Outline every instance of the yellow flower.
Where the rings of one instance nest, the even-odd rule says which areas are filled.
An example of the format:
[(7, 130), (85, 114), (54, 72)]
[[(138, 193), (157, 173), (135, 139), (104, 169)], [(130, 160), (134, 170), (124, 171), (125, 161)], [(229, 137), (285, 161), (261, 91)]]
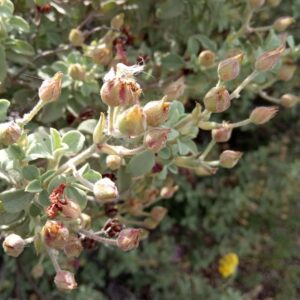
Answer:
[(221, 275), (225, 278), (226, 278), (234, 274), (236, 270), (239, 263), (239, 261), (238, 256), (234, 253), (229, 253), (225, 255), (219, 260), (219, 267), (218, 269)]

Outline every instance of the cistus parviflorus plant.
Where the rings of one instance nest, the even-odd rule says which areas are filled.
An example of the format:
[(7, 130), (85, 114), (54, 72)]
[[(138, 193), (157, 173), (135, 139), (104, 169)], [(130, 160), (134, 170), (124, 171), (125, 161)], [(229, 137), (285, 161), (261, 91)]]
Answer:
[[(226, 150), (213, 160), (208, 159), (211, 151), (215, 145), (229, 140), (234, 129), (252, 124), (261, 125), (273, 118), (279, 108), (260, 106), (248, 111), (248, 118), (233, 122), (226, 120), (215, 120), (233, 104), (241, 100), (243, 89), (250, 87), (252, 91), (266, 95), (259, 82), (269, 83), (268, 74), (277, 68), (294, 51), (291, 38), (285, 34), (275, 35), (271, 27), (260, 29), (250, 26), (252, 16), (265, 1), (250, 1), (245, 4), (246, 22), (238, 31), (229, 36), (218, 54), (208, 49), (199, 53), (196, 63), (192, 52), (199, 52), (199, 42), (217, 50), (217, 45), (202, 37), (196, 37), (188, 43), (189, 59), (186, 64), (187, 70), (201, 70), (200, 75), (208, 73), (216, 81), (208, 87), (197, 85), (197, 93), (204, 94), (191, 111), (186, 111), (184, 106), (179, 100), (190, 87), (188, 75), (184, 81), (184, 74), (172, 74), (171, 83), (164, 88), (164, 92), (151, 101), (147, 100), (147, 84), (144, 89), (138, 78), (146, 74), (147, 68), (154, 71), (151, 80), (160, 80), (157, 67), (161, 63), (169, 66), (169, 71), (179, 70), (185, 63), (179, 55), (167, 54), (163, 57), (157, 56), (152, 70), (151, 64), (133, 64), (121, 45), (117, 40), (121, 34), (120, 29), (123, 25), (125, 15), (121, 14), (113, 18), (106, 34), (101, 39), (85, 44), (85, 38), (99, 29), (95, 28), (85, 33), (80, 26), (68, 31), (68, 39), (71, 45), (70, 49), (60, 48), (72, 52), (50, 67), (44, 66), (37, 74), (43, 77), (58, 70), (54, 76), (45, 80), (39, 88), (37, 104), (26, 114), (1, 124), (1, 176), (5, 182), (6, 191), (1, 194), (2, 217), (3, 223), (1, 229), (6, 237), (2, 245), (8, 255), (15, 257), (21, 254), (26, 245), (34, 243), (36, 251), (42, 258), (46, 255), (50, 257), (56, 272), (54, 282), (59, 289), (70, 290), (77, 286), (73, 273), (68, 265), (93, 241), (117, 247), (121, 250), (128, 251), (138, 247), (140, 240), (146, 238), (148, 231), (156, 228), (167, 212), (165, 208), (157, 205), (158, 200), (171, 198), (178, 188), (176, 178), (179, 169), (190, 169), (200, 176), (214, 175), (219, 168), (233, 168), (243, 155), (240, 151)], [(48, 106), (57, 107), (63, 98), (68, 111), (77, 115), (76, 107), (69, 94), (84, 102), (96, 89), (104, 111), (96, 121), (91, 120), (60, 127), (36, 126), (32, 121), (44, 107), (43, 116), (48, 117)], [(239, 39), (257, 32), (270, 32), (269, 45), (273, 45), (269, 51), (236, 49)], [(203, 149), (194, 142), (200, 129), (211, 133), (211, 140)], [(6, 112), (9, 107), (9, 101), (1, 100), (1, 120), (6, 121)], [(281, 72), (286, 80), (291, 79), (296, 68), (288, 66)], [(278, 31), (283, 31), (287, 28), (278, 27), (281, 23), (286, 24), (286, 19), (271, 26)], [(25, 66), (12, 76), (15, 81), (29, 66)], [(297, 96), (284, 96), (294, 105), (299, 101)], [(97, 81), (107, 69), (101, 89)], [(279, 105), (283, 102), (268, 98)], [(54, 120), (50, 114), (47, 121)], [(168, 74), (163, 70), (162, 78)], [(11, 1), (3, 1), (3, 6)], [(286, 50), (286, 42), (290, 48)]]

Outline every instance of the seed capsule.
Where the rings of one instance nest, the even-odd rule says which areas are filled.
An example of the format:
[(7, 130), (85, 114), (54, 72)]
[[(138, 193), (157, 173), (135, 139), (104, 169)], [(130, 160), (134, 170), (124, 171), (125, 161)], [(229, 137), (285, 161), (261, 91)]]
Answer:
[(39, 89), (39, 97), (43, 102), (47, 102), (48, 103), (57, 101), (60, 96), (61, 92), (61, 86), (63, 74), (62, 72), (57, 72), (53, 77), (45, 80), (43, 82)]
[(73, 46), (78, 47), (78, 46), (82, 46), (84, 42), (84, 35), (80, 30), (76, 29), (72, 29), (69, 34), (69, 40)]
[(72, 79), (80, 81), (84, 81), (86, 73), (86, 71), (84, 67), (82, 65), (78, 64), (71, 64), (68, 69), (68, 73), (72, 78)]
[(166, 122), (168, 118), (168, 114), (170, 106), (170, 102), (165, 101), (165, 99), (161, 100), (148, 102), (144, 107), (144, 111), (146, 115), (148, 125), (154, 127), (158, 127)]
[(108, 178), (106, 177), (99, 180), (94, 184), (94, 188), (93, 190), (96, 200), (97, 201), (101, 203), (113, 201), (117, 199), (119, 195), (118, 192), (118, 190), (114, 182)]
[(112, 170), (116, 170), (120, 168), (122, 164), (122, 160), (123, 161), (121, 157), (117, 155), (108, 155), (106, 158), (106, 166)]
[(88, 54), (97, 65), (101, 65), (105, 66), (109, 64), (112, 59), (112, 50), (111, 46), (106, 44), (107, 43), (103, 43), (93, 47), (89, 50)]
[(251, 122), (257, 125), (260, 125), (265, 123), (272, 119), (277, 113), (278, 111), (278, 107), (274, 106), (269, 106), (271, 107), (258, 107), (254, 109), (251, 113), (249, 118)]
[(284, 16), (286, 17), (281, 17), (276, 20), (273, 25), (273, 27), (276, 31), (281, 32), (285, 31), (289, 26), (295, 23), (295, 19), (294, 18), (289, 16)]
[(285, 81), (289, 81), (293, 76), (297, 68), (298, 67), (294, 64), (290, 63), (283, 63), (281, 67), (279, 69), (277, 74), (279, 79)]
[(283, 45), (274, 50), (270, 51), (264, 53), (256, 59), (255, 65), (255, 69), (259, 71), (267, 71), (272, 69), (278, 62), (282, 53), (284, 52), (285, 48), (285, 46)]
[(162, 128), (152, 128), (154, 129), (150, 129), (144, 137), (144, 144), (147, 148), (149, 150), (155, 153), (159, 152), (159, 151), (165, 147), (168, 135), (170, 131), (170, 129)]
[(233, 168), (238, 162), (242, 156), (242, 153), (237, 151), (227, 150), (226, 150), (222, 152), (219, 158), (220, 164), (223, 168)]
[(54, 282), (57, 288), (61, 290), (72, 290), (76, 288), (77, 286), (77, 284), (74, 277), (74, 274), (68, 271), (61, 270), (57, 272), (55, 278), (54, 277)]
[(5, 252), (10, 256), (14, 257), (18, 257), (23, 251), (25, 246), (25, 242), (23, 238), (22, 239), (19, 235), (13, 234), (9, 234), (4, 240), (2, 245)]
[(56, 221), (50, 221), (48, 220), (42, 229), (41, 233), (44, 241), (46, 245), (52, 248), (57, 249), (63, 249), (67, 240), (69, 236), (69, 232), (67, 228), (65, 227), (64, 227), (63, 223)]
[(129, 251), (134, 249), (138, 247), (139, 246), (141, 230), (140, 229), (130, 228), (125, 228), (127, 229), (123, 229), (119, 234), (117, 240), (117, 245), (121, 250), (125, 251)]
[(7, 146), (15, 143), (18, 141), (22, 133), (22, 130), (20, 126), (16, 123), (12, 121), (10, 122), (5, 122), (7, 123), (0, 124), (0, 143), (1, 143)]
[(175, 100), (180, 98), (184, 93), (186, 87), (185, 82), (184, 76), (181, 76), (180, 78), (170, 84), (164, 89), (164, 93), (166, 97), (166, 100)]
[(64, 252), (66, 255), (66, 256), (70, 258), (74, 258), (79, 257), (83, 249), (80, 239), (75, 236), (72, 236), (68, 238), (64, 247)]
[(238, 76), (240, 72), (240, 66), (243, 58), (243, 54), (238, 54), (238, 55), (231, 57), (220, 62), (218, 66), (218, 75), (220, 80), (224, 81), (228, 81), (233, 80), (238, 77)]
[(280, 104), (285, 107), (289, 108), (294, 106), (298, 103), (300, 102), (300, 98), (294, 95), (290, 94), (283, 94), (285, 95), (281, 96), (280, 100)]
[(205, 107), (208, 111), (216, 113), (220, 113), (225, 111), (229, 108), (231, 103), (230, 98), (229, 92), (223, 87), (215, 87), (208, 91), (204, 98), (204, 103)]
[(204, 67), (208, 67), (212, 66), (215, 62), (216, 54), (213, 52), (209, 50), (204, 50), (199, 54), (198, 59), (199, 64)]
[(213, 140), (217, 142), (218, 143), (222, 143), (226, 142), (231, 138), (232, 130), (230, 127), (225, 125), (225, 126), (220, 128), (214, 129), (212, 131), (212, 136)]
[(146, 128), (146, 115), (143, 109), (143, 108), (138, 105), (134, 105), (126, 110), (121, 114), (118, 116), (117, 121), (117, 127), (122, 134), (130, 137), (137, 136), (145, 132)]

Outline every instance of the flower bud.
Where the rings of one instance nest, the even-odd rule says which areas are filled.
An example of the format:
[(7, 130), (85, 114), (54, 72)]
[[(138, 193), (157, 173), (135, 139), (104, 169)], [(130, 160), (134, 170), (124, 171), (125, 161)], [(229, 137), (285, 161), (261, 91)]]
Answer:
[(160, 196), (162, 198), (167, 199), (172, 198), (175, 193), (180, 188), (176, 185), (172, 186), (167, 185), (169, 186), (165, 186), (161, 189)]
[(69, 40), (73, 46), (78, 47), (83, 45), (85, 39), (84, 37), (84, 33), (77, 29), (72, 29), (69, 34)]
[(255, 8), (259, 8), (263, 6), (265, 2), (265, 0), (248, 0), (248, 2), (251, 7), (257, 9)]
[(184, 76), (181, 76), (180, 78), (170, 84), (164, 89), (164, 93), (166, 97), (165, 99), (168, 100), (175, 100), (180, 98), (184, 93), (186, 87), (185, 82)]
[(139, 84), (132, 78), (115, 78), (105, 82), (102, 87), (100, 91), (100, 95), (103, 102), (112, 107), (119, 106), (133, 105), (138, 103), (142, 91)]
[(227, 150), (226, 150), (222, 152), (219, 158), (220, 164), (223, 168), (233, 168), (238, 162), (242, 156), (242, 153), (237, 151)]
[(125, 135), (132, 137), (133, 136), (138, 136), (138, 135), (143, 133), (146, 129), (146, 115), (144, 111), (143, 112), (143, 108), (138, 105), (134, 105), (126, 110), (121, 114), (118, 116), (117, 121), (117, 126), (120, 132)]
[(9, 234), (4, 240), (2, 245), (4, 250), (8, 255), (13, 257), (17, 257), (23, 252), (25, 245), (25, 241), (19, 235), (13, 234)]
[(47, 103), (56, 101), (60, 97), (61, 91), (61, 83), (63, 75), (63, 73), (61, 72), (57, 72), (53, 77), (45, 80), (43, 82), (39, 89), (39, 96), (40, 100)]
[(123, 229), (119, 234), (117, 240), (117, 245), (121, 250), (125, 251), (129, 251), (134, 249), (138, 247), (139, 246), (141, 229), (129, 228), (125, 228), (127, 229)]
[(279, 79), (285, 81), (289, 81), (293, 76), (297, 68), (297, 66), (295, 64), (285, 63), (283, 64), (282, 64), (278, 71), (278, 75), (277, 73)]
[(285, 48), (285, 46), (283, 45), (274, 50), (266, 52), (259, 56), (256, 60), (255, 65), (255, 69), (259, 71), (267, 71), (272, 69), (278, 62), (282, 53), (284, 52)]
[(281, 17), (276, 20), (273, 25), (273, 27), (276, 31), (281, 32), (285, 31), (289, 26), (295, 23), (295, 19), (294, 18), (289, 16), (284, 16), (286, 17)]
[(76, 236), (72, 236), (68, 238), (64, 247), (64, 252), (68, 258), (73, 258), (79, 257), (83, 249), (81, 242)]
[(270, 5), (272, 7), (277, 7), (281, 2), (281, 0), (267, 0), (268, 5)]
[(54, 282), (57, 288), (61, 290), (72, 290), (76, 288), (77, 286), (77, 284), (74, 277), (74, 274), (68, 271), (61, 270), (57, 272), (55, 278), (54, 277)]
[(240, 65), (242, 61), (243, 57), (243, 54), (238, 54), (238, 55), (228, 58), (220, 62), (218, 66), (218, 75), (220, 80), (225, 81), (229, 81), (234, 79), (237, 78), (240, 72)]
[(91, 225), (91, 217), (88, 215), (84, 213), (81, 213), (80, 220), (81, 218), (81, 227), (85, 229), (90, 229)]
[(267, 122), (271, 119), (276, 115), (278, 111), (278, 107), (274, 106), (266, 107), (261, 106), (263, 107), (258, 107), (254, 109), (251, 113), (249, 118), (251, 122), (257, 125), (259, 125), (263, 124)]
[(98, 144), (102, 143), (105, 138), (105, 134), (104, 132), (106, 120), (106, 118), (103, 112), (101, 112), (100, 115), (99, 119), (94, 130), (93, 135), (93, 142), (94, 144)]
[(77, 63), (75, 64), (71, 64), (68, 69), (68, 73), (72, 78), (72, 79), (80, 81), (84, 81), (86, 73), (86, 72), (85, 68), (81, 65)]
[(112, 28), (116, 30), (121, 30), (119, 29), (123, 26), (124, 22), (124, 13), (121, 13), (117, 15), (111, 20), (111, 24), (110, 22)]
[(44, 272), (44, 269), (41, 263), (39, 263), (33, 267), (31, 271), (31, 274), (34, 279), (37, 279), (43, 276)]
[(223, 87), (213, 87), (212, 89), (208, 91), (204, 98), (204, 103), (205, 107), (208, 111), (216, 113), (220, 113), (225, 111), (229, 108), (231, 103), (230, 98), (229, 92)]
[(66, 242), (69, 236), (69, 232), (67, 228), (60, 222), (56, 221), (52, 221), (48, 220), (42, 229), (41, 233), (44, 241), (46, 245), (52, 248), (57, 249), (63, 249)]
[(122, 158), (120, 156), (116, 155), (108, 155), (106, 158), (106, 166), (112, 170), (116, 170), (120, 168), (122, 165)]
[(294, 95), (290, 94), (283, 94), (285, 95), (281, 96), (280, 100), (280, 104), (285, 107), (288, 108), (295, 106), (296, 104), (300, 102), (300, 98)]
[(95, 196), (96, 200), (97, 201), (101, 203), (109, 202), (117, 199), (119, 195), (118, 192), (118, 190), (114, 182), (110, 179), (106, 177), (97, 181), (94, 185), (93, 191)]
[(232, 129), (230, 127), (225, 125), (225, 126), (220, 128), (214, 129), (212, 131), (212, 137), (215, 142), (219, 143), (223, 143), (229, 141), (230, 137), (231, 139)]
[(216, 54), (213, 52), (209, 50), (204, 50), (199, 54), (198, 59), (199, 64), (204, 67), (208, 67), (212, 66), (215, 62)]
[(18, 141), (22, 133), (22, 130), (20, 126), (16, 123), (12, 121), (10, 122), (5, 122), (7, 123), (0, 124), (0, 143), (1, 143), (7, 146), (15, 143)]
[(93, 62), (97, 64), (97, 65), (101, 65), (105, 66), (109, 64), (112, 58), (112, 51), (111, 46), (107, 45), (106, 43), (102, 43), (102, 44), (96, 46), (90, 49), (88, 55), (92, 58)]
[(64, 216), (64, 217), (68, 218), (75, 219), (79, 218), (81, 214), (81, 210), (80, 206), (76, 203), (68, 199), (66, 204), (65, 204), (61, 206), (62, 212)]
[(166, 102), (164, 98), (163, 100), (151, 101), (147, 103), (144, 107), (144, 111), (146, 115), (147, 119), (147, 123), (148, 125), (153, 127), (157, 127), (161, 125), (166, 122), (168, 118), (168, 114), (170, 106), (170, 102)]
[(168, 135), (170, 131), (170, 129), (162, 128), (152, 128), (154, 129), (150, 129), (144, 137), (144, 144), (147, 148), (149, 150), (155, 153), (159, 152), (159, 151), (165, 147)]
[(150, 213), (152, 219), (158, 222), (158, 223), (162, 221), (165, 216), (167, 212), (167, 209), (163, 207), (159, 206), (155, 206), (157, 207), (153, 207)]

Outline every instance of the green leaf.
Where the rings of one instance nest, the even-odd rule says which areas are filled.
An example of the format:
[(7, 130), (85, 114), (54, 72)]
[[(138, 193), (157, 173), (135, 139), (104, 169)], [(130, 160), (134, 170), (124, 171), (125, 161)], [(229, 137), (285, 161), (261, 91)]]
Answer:
[(10, 158), (10, 159), (17, 160), (21, 160), (25, 159), (25, 154), (23, 150), (20, 146), (16, 145), (11, 145), (8, 147), (8, 151)]
[(22, 32), (28, 32), (30, 31), (30, 27), (27, 21), (22, 18), (22, 17), (17, 16), (13, 16), (9, 21), (10, 25)]
[(34, 160), (40, 158), (53, 159), (51, 141), (49, 135), (44, 132), (36, 132), (36, 133), (29, 135), (28, 139), (29, 143), (29, 145), (26, 152), (26, 159), (29, 161)]
[(50, 192), (50, 193), (61, 184), (66, 184), (67, 180), (65, 175), (58, 175), (56, 176), (52, 179), (51, 180), (49, 183), (48, 188), (48, 192)]
[(57, 172), (54, 170), (49, 170), (47, 171), (43, 174), (41, 175), (40, 180), (43, 182), (55, 174)]
[(6, 44), (7, 47), (11, 50), (18, 54), (21, 54), (26, 56), (30, 56), (34, 55), (34, 48), (27, 42), (22, 40), (16, 39), (10, 39)]
[(54, 128), (52, 128), (50, 129), (51, 139), (52, 151), (54, 151), (62, 147), (61, 136), (59, 132)]
[(43, 190), (41, 186), (41, 183), (39, 179), (36, 179), (32, 181), (26, 186), (25, 190), (26, 192), (35, 193), (41, 192)]
[(202, 45), (205, 48), (212, 51), (217, 51), (217, 45), (213, 40), (209, 39), (206, 35), (199, 34), (194, 36)]
[(80, 124), (77, 129), (82, 132), (84, 133), (93, 134), (93, 133), (98, 121), (95, 119), (89, 119), (87, 120), (86, 120), (81, 123)]
[(134, 177), (142, 176), (151, 171), (155, 163), (155, 156), (152, 152), (146, 151), (143, 152), (138, 154), (133, 157), (132, 157), (127, 166), (127, 171)]
[(36, 166), (30, 165), (26, 166), (22, 169), (22, 174), (25, 179), (31, 181), (35, 179), (39, 178), (40, 174), (39, 170)]
[(161, 59), (162, 65), (165, 68), (171, 71), (174, 71), (180, 69), (184, 67), (185, 63), (182, 57), (176, 54), (169, 53), (171, 54), (168, 54)]
[(34, 196), (33, 194), (25, 192), (24, 190), (15, 190), (13, 191), (8, 191), (1, 194), (0, 193), (0, 198), (3, 203), (5, 211), (9, 213), (16, 213), (20, 212), (28, 207)]
[(43, 207), (47, 207), (51, 204), (49, 199), (49, 195), (50, 195), (47, 191), (43, 190), (43, 191), (39, 193), (38, 201)]
[(62, 142), (69, 146), (69, 150), (66, 152), (69, 154), (75, 154), (79, 152), (83, 147), (84, 145), (85, 139), (84, 135), (80, 133), (81, 132), (75, 130), (71, 130), (64, 135), (62, 139)]
[(156, 14), (158, 18), (163, 19), (168, 19), (177, 17), (183, 13), (184, 11), (184, 1), (180, 0), (168, 0), (158, 5), (157, 6)]
[(101, 179), (102, 177), (102, 175), (98, 172), (90, 168), (89, 164), (85, 164), (79, 171), (80, 175), (87, 180), (93, 183), (94, 183)]
[(1, 84), (4, 80), (6, 76), (7, 72), (7, 71), (6, 54), (3, 46), (0, 46), (0, 82)]
[(67, 197), (69, 199), (73, 201), (79, 205), (82, 210), (85, 209), (85, 208), (87, 204), (87, 197), (85, 192), (80, 189), (73, 187), (67, 187), (65, 190), (65, 194)]
[(4, 99), (0, 99), (0, 122), (5, 120), (7, 115), (7, 111), (10, 105), (10, 102), (8, 100)]
[(11, 17), (13, 15), (14, 9), (14, 3), (13, 5), (12, 1), (8, 0), (4, 0), (0, 1), (0, 17)]
[(117, 176), (117, 185), (119, 193), (123, 193), (127, 191), (130, 187), (132, 182), (132, 179), (130, 175), (126, 170), (126, 167), (122, 166), (118, 171)]

